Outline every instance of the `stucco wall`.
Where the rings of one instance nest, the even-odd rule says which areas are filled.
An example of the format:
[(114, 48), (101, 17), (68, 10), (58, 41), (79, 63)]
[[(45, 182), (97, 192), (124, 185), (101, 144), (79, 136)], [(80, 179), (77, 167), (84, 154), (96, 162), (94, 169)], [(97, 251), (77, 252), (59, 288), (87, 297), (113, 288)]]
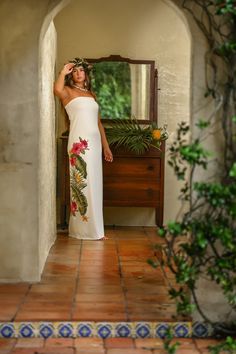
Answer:
[(37, 279), (38, 254), (37, 249), (38, 217), (38, 204), (33, 202), (33, 197), (37, 199), (38, 195), (37, 188), (37, 167), (38, 163), (37, 144), (38, 135), (37, 122), (39, 118), (37, 103), (38, 88), (37, 81), (37, 32), (40, 28), (41, 12), (37, 15), (30, 1), (22, 1), (20, 14), (17, 10), (19, 6), (15, 0), (10, 3), (4, 0), (0, 5), (1, 27), (1, 47), (3, 51), (1, 58), (1, 93), (0, 97), (1, 125), (0, 152), (1, 165), (0, 184), (1, 206), (0, 221), (1, 225), (0, 274), (0, 279)]
[[(55, 17), (55, 25), (58, 36), (58, 71), (67, 60), (77, 56), (95, 58), (117, 54), (135, 59), (146, 59), (155, 60), (159, 75), (159, 102), (158, 106), (159, 114), (159, 125), (167, 123), (170, 135), (169, 143), (173, 137), (173, 133), (176, 129), (177, 123), (183, 120), (190, 121), (190, 89), (191, 67), (191, 40), (188, 29), (179, 12), (169, 2), (152, 0), (133, 0), (116, 2), (105, 0), (89, 2), (72, 0), (70, 4)], [(105, 208), (105, 223), (121, 225), (155, 225), (154, 212), (153, 208)], [(177, 197), (180, 186), (174, 177), (170, 169), (166, 163), (165, 178), (165, 203), (164, 216), (165, 222), (174, 218), (180, 206)], [(63, 132), (64, 128), (63, 120), (59, 116), (58, 136)]]
[(40, 105), (39, 147), (39, 225), (39, 271), (41, 272), (50, 248), (54, 242), (56, 237), (56, 191), (55, 184), (56, 178), (56, 152), (55, 129), (55, 104), (53, 90), (54, 75), (56, 55), (56, 32), (53, 22), (51, 22), (46, 32), (41, 39), (40, 58), (40, 85), (39, 89)]
[[(43, 22), (47, 28), (50, 18), (58, 3), (61, 8), (64, 1), (56, 0), (43, 0), (39, 1), (35, 0), (4, 0), (0, 4), (0, 35), (1, 45), (0, 68), (1, 73), (0, 80), (0, 183), (0, 281), (36, 281), (40, 279), (39, 256), (39, 186), (38, 179), (39, 157), (39, 124), (40, 120), (39, 103), (39, 42), (40, 34)], [(48, 198), (47, 203), (52, 203)]]

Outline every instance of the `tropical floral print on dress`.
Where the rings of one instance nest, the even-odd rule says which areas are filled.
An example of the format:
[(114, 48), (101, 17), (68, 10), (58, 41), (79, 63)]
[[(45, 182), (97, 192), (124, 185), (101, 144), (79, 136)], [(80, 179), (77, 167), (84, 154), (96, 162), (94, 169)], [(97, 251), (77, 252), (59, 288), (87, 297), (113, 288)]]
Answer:
[(87, 179), (87, 165), (81, 155), (84, 155), (86, 150), (89, 150), (88, 145), (88, 141), (79, 137), (80, 141), (74, 143), (69, 153), (70, 169), (70, 176), (71, 198), (71, 212), (74, 217), (79, 212), (81, 216), (83, 221), (88, 221), (88, 217), (86, 215), (88, 204), (87, 199), (82, 190), (87, 186), (86, 177)]

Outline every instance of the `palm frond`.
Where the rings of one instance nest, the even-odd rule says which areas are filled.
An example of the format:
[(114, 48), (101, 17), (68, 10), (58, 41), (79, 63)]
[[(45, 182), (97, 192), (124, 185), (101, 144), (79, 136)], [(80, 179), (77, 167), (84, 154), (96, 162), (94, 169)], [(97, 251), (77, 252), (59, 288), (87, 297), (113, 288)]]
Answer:
[(82, 177), (86, 178), (87, 176), (87, 171), (86, 167), (87, 165), (86, 163), (81, 156), (76, 156), (76, 163), (75, 168), (78, 170)]
[(87, 210), (87, 206), (88, 206), (87, 200), (85, 196), (78, 187), (79, 186), (75, 183), (72, 183), (71, 185), (72, 195), (73, 199), (77, 202), (79, 210), (79, 211), (82, 216), (86, 214)]
[(114, 123), (108, 128), (106, 129), (106, 133), (109, 144), (110, 144), (116, 147), (123, 146), (127, 149), (137, 154), (141, 154), (148, 150), (150, 147), (152, 140), (151, 130), (150, 126), (146, 127), (142, 127), (137, 121), (136, 119), (124, 120), (117, 119), (111, 122)]

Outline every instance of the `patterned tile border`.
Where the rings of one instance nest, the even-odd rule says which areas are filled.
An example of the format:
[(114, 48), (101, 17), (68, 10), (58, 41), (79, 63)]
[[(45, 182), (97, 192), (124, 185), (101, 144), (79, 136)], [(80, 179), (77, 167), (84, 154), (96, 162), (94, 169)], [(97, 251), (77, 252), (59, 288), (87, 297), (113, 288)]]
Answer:
[(22, 337), (26, 338), (39, 337), (45, 338), (52, 337), (69, 337), (73, 338), (80, 337), (98, 337), (102, 338), (115, 337), (150, 338), (163, 338), (168, 328), (172, 328), (175, 337), (181, 338), (192, 337), (202, 337), (204, 338), (212, 335), (212, 330), (209, 325), (202, 322), (196, 322), (192, 324), (191, 322), (68, 322), (64, 321), (58, 322), (42, 321), (44, 322), (0, 322), (0, 338), (18, 338)]

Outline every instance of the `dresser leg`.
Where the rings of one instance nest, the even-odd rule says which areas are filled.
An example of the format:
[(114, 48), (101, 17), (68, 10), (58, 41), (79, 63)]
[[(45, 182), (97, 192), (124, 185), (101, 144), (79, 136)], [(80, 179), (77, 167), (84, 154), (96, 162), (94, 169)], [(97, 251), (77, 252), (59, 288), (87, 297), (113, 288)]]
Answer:
[(66, 205), (62, 205), (60, 209), (60, 219), (61, 227), (62, 229), (66, 229), (68, 225), (67, 226), (66, 213), (66, 209), (67, 209)]
[(161, 213), (159, 208), (155, 208), (155, 213), (156, 225), (160, 227), (164, 226), (163, 225), (163, 217), (162, 213)]

